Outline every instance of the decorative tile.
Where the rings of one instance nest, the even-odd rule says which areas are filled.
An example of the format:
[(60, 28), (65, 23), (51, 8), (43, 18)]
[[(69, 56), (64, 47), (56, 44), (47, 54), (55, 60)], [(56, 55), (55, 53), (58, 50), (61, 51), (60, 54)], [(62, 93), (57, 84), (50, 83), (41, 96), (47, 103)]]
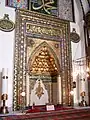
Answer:
[(28, 0), (6, 0), (6, 5), (11, 7), (20, 8), (27, 9), (28, 7)]

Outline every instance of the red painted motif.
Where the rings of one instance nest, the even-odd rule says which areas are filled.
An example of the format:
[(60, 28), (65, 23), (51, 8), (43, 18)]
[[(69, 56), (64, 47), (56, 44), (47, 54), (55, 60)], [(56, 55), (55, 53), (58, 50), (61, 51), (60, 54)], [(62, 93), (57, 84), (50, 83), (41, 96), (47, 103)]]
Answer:
[(17, 2), (20, 2), (20, 0), (17, 0)]

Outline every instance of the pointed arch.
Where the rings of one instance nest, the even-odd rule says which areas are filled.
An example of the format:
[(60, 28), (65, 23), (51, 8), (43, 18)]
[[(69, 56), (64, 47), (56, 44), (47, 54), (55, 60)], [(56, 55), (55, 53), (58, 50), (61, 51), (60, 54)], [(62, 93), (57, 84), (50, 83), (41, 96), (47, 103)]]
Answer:
[(55, 52), (54, 51), (47, 42), (43, 41), (45, 42), (43, 42), (34, 49), (36, 50), (34, 50), (29, 58), (28, 63), (28, 70), (29, 74), (35, 74), (33, 73), (38, 74), (48, 74), (52, 75), (50, 74), (54, 75), (58, 74), (60, 71), (60, 64)]

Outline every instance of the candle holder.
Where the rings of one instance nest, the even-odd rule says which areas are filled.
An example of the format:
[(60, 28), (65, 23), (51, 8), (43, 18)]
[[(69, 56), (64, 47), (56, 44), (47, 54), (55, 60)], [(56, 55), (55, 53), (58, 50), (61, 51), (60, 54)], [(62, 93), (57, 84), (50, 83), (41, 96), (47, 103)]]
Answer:
[(8, 108), (5, 104), (6, 104), (6, 100), (8, 99), (8, 95), (7, 94), (3, 94), (1, 97), (2, 102), (3, 100), (3, 105), (0, 109), (0, 114), (5, 114), (9, 113)]
[(81, 94), (82, 100), (80, 104), (80, 105), (84, 107), (85, 106), (87, 106), (87, 103), (84, 98), (86, 95), (85, 91), (81, 92)]
[(21, 93), (22, 99), (22, 103), (23, 101), (22, 106), (22, 113), (24, 113), (25, 106), (24, 103), (25, 96), (25, 92), (23, 92)]
[(74, 90), (70, 91), (71, 99), (71, 106), (73, 109), (74, 106), (74, 102), (73, 101), (74, 97), (73, 99), (74, 95), (74, 91), (72, 91)]

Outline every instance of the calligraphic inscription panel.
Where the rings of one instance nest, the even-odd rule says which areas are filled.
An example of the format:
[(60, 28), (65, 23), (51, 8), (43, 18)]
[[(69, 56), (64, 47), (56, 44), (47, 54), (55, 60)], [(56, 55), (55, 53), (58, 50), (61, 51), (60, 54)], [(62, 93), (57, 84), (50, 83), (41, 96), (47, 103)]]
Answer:
[(31, 0), (31, 10), (34, 11), (35, 11), (47, 14), (53, 15), (57, 15), (57, 0)]
[(57, 27), (53, 28), (52, 29), (50, 24), (49, 26), (49, 21), (47, 25), (48, 26), (43, 26), (43, 24), (41, 23), (33, 24), (29, 22), (27, 22), (26, 25), (26, 34), (29, 34), (31, 36), (36, 34), (37, 32), (37, 37), (40, 37), (40, 35), (43, 39), (43, 37), (46, 38), (48, 37), (48, 39), (54, 39), (54, 38), (60, 41), (60, 40), (62, 37), (62, 32), (61, 28)]
[[(68, 21), (61, 20), (54, 16), (47, 15), (39, 13), (32, 11), (17, 9), (16, 12), (16, 23), (15, 41), (15, 45), (14, 64), (14, 82), (13, 88), (14, 86), (13, 93), (13, 109), (17, 111), (18, 107), (22, 106), (22, 102), (23, 102), (24, 105), (26, 105), (27, 100), (27, 76), (28, 68), (27, 70), (28, 64), (26, 63), (32, 63), (32, 69), (29, 67), (30, 75), (34, 74), (38, 76), (40, 74), (36, 74), (36, 66), (38, 65), (38, 60), (40, 65), (42, 65), (44, 64), (41, 58), (40, 61), (39, 60), (39, 58), (44, 57), (44, 60), (46, 60), (46, 57), (45, 53), (50, 56), (47, 56), (48, 57), (52, 57), (52, 62), (56, 63), (51, 65), (53, 65), (49, 70), (51, 71), (55, 70), (56, 72), (57, 73), (61, 75), (62, 85), (62, 103), (66, 105), (70, 105), (71, 101), (70, 95), (71, 87), (72, 87), (71, 84), (72, 81), (71, 76), (71, 46), (70, 42), (71, 43), (69, 39), (70, 25)], [(25, 99), (21, 100), (23, 99), (20, 97), (22, 90), (25, 91)], [(30, 53), (33, 49), (33, 52), (32, 53), (28, 55), (27, 48), (29, 52)], [(38, 73), (42, 72), (42, 69), (38, 69)], [(50, 94), (50, 100), (52, 97), (50, 92)], [(36, 48), (34, 47), (37, 45), (38, 45)], [(45, 67), (45, 71), (46, 69), (48, 67)], [(36, 60), (36, 64), (35, 61), (32, 60)], [(41, 67), (44, 69), (43, 66)], [(41, 44), (41, 45), (38, 44), (42, 43)], [(28, 57), (29, 55), (30, 57), (30, 58)], [(56, 30), (57, 32), (54, 31)], [(40, 67), (39, 65), (38, 68)], [(35, 69), (33, 69), (34, 68), (35, 66)], [(43, 72), (44, 75), (44, 70)], [(60, 51), (59, 49), (60, 47)], [(41, 52), (42, 50), (42, 54)], [(56, 58), (55, 56), (56, 54)]]

